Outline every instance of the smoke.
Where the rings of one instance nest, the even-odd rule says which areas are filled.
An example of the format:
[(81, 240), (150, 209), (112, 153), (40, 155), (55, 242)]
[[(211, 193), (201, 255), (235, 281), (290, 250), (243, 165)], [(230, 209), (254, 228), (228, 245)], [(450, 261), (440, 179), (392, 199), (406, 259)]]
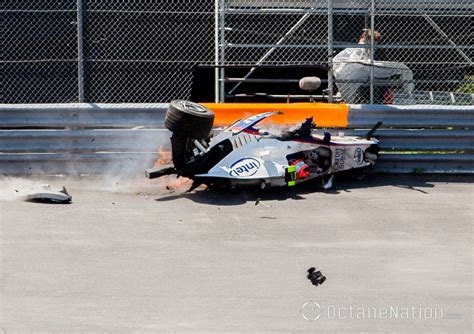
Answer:
[[(16, 172), (14, 176), (0, 174), (0, 201), (14, 201), (20, 199), (26, 194), (33, 191), (42, 185), (51, 184), (53, 188), (78, 188), (87, 190), (113, 192), (124, 192), (159, 189), (166, 190), (165, 180), (149, 180), (145, 178), (145, 170), (161, 164), (169, 163), (171, 159), (170, 150), (169, 132), (162, 130), (134, 129), (136, 130), (105, 130), (89, 131), (90, 137), (84, 136), (79, 140), (75, 139), (74, 135), (68, 136), (68, 131), (61, 130), (65, 132), (61, 142), (45, 142), (53, 152), (61, 146), (69, 146), (68, 152), (57, 154), (45, 154), (41, 152), (28, 152), (28, 156), (36, 156), (36, 159), (24, 160), (19, 159), (8, 169)], [(25, 156), (19, 153), (19, 157)]]
[[(171, 135), (167, 130), (137, 129), (124, 130), (90, 130), (90, 137), (84, 136), (78, 139), (66, 131), (60, 145), (71, 146), (70, 150), (59, 158), (60, 154), (54, 154), (50, 157), (39, 152), (27, 152), (31, 155), (37, 154), (42, 159), (20, 162), (12, 170), (21, 170), (25, 171), (21, 178), (5, 177), (0, 176), (0, 200), (5, 201), (15, 200), (21, 198), (21, 194), (41, 185), (51, 183), (55, 186), (69, 188), (71, 184), (94, 191), (118, 192), (151, 191), (176, 191), (187, 189), (192, 185), (190, 180), (173, 176), (163, 177), (159, 179), (150, 180), (145, 177), (145, 169), (162, 166), (171, 163), (171, 144), (169, 139)], [(292, 128), (268, 124), (262, 130), (277, 135)], [(57, 146), (56, 142), (44, 142), (54, 151)]]
[[(150, 145), (150, 140), (157, 144), (154, 153), (145, 155), (140, 159), (127, 159), (127, 156), (119, 162), (115, 164), (109, 164), (104, 170), (95, 186), (98, 190), (114, 192), (165, 191), (178, 192), (185, 191), (191, 187), (193, 181), (186, 178), (178, 178), (174, 175), (161, 177), (161, 178), (152, 180), (146, 179), (144, 175), (144, 170), (153, 167), (159, 167), (170, 164), (172, 160), (169, 136), (163, 136), (155, 138), (151, 138), (148, 136), (140, 136), (138, 133), (134, 138), (135, 143), (142, 147), (146, 147)], [(298, 125), (290, 126), (283, 126), (275, 125), (270, 123), (263, 126), (260, 131), (265, 131), (273, 135), (278, 136), (285, 132), (297, 129)]]
[(144, 178), (144, 173), (145, 169), (154, 167), (157, 161), (164, 164), (171, 159), (170, 155), (166, 153), (171, 151), (169, 136), (170, 138), (170, 132), (159, 130), (151, 130), (142, 129), (130, 131), (126, 136), (118, 136), (115, 138), (104, 138), (105, 146), (109, 148), (104, 152), (96, 152), (100, 155), (100, 160), (94, 162), (94, 158), (85, 165), (78, 166), (83, 170), (90, 170), (92, 175), (102, 175), (105, 181), (110, 180), (112, 184), (118, 180), (134, 178)]
[(22, 200), (25, 195), (37, 188), (41, 183), (36, 182), (32, 180), (22, 178), (10, 177), (0, 177), (0, 201), (7, 202)]
[(158, 190), (167, 190), (168, 183), (176, 183), (176, 177), (170, 176), (150, 180), (145, 177), (145, 170), (151, 168), (164, 166), (171, 163), (171, 150), (168, 145), (160, 145), (156, 151), (138, 157), (138, 159), (125, 159), (121, 161), (108, 164), (104, 169), (104, 172), (96, 175), (90, 175), (90, 178), (95, 180), (91, 190), (96, 190), (110, 192), (121, 192), (125, 193), (132, 192), (140, 192), (144, 191), (151, 192)]
[(266, 132), (273, 136), (281, 136), (283, 133), (293, 131), (295, 130), (300, 126), (298, 125), (287, 126), (270, 124), (265, 124), (260, 128), (260, 132)]

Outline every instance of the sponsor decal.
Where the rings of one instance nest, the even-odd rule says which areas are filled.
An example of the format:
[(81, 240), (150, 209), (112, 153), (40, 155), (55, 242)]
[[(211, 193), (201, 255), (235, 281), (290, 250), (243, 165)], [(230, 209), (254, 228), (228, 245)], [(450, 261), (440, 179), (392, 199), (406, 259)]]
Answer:
[(354, 153), (354, 159), (358, 165), (361, 165), (364, 161), (364, 154), (362, 149), (361, 148), (357, 148)]
[(243, 120), (241, 120), (236, 123), (232, 126), (231, 126), (230, 130), (235, 134), (240, 132), (247, 128), (274, 113), (272, 112), (267, 112), (267, 113), (255, 115)]
[(345, 164), (345, 149), (336, 149), (335, 154), (335, 158), (334, 169), (337, 170), (344, 170)]
[(261, 165), (261, 163), (257, 160), (253, 158), (245, 158), (238, 161), (231, 165), (230, 169), (229, 174), (234, 177), (249, 177), (255, 175), (258, 171)]

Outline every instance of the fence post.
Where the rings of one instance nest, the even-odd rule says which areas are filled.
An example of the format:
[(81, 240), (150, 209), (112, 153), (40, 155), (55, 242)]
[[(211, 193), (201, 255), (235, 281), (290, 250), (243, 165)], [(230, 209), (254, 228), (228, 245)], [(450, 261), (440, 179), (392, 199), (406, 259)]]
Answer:
[(220, 55), (219, 48), (219, 10), (220, 2), (219, 0), (215, 0), (214, 13), (214, 19), (215, 29), (214, 33), (215, 59), (214, 57), (216, 69), (215, 70), (215, 83), (214, 90), (215, 98), (215, 102), (218, 103), (219, 101), (220, 89), (219, 91), (220, 83), (220, 77), (219, 58), (219, 53)]
[(333, 61), (333, 55), (334, 51), (333, 46), (333, 0), (328, 0), (328, 100), (331, 104), (334, 100), (334, 92), (333, 88), (334, 84)]
[(370, 31), (371, 29), (370, 50), (370, 104), (374, 104), (374, 66), (375, 40), (374, 35), (375, 29), (375, 0), (371, 0), (371, 9), (370, 13), (371, 23)]
[[(226, 6), (226, 0), (220, 0), (219, 9), (219, 29), (220, 37), (219, 41), (220, 47), (220, 65), (225, 66), (225, 50), (226, 46), (225, 31)], [(225, 102), (225, 81), (224, 83), (225, 75), (225, 67), (221, 67), (219, 77), (220, 75), (220, 89), (219, 102)]]
[(215, 103), (224, 102), (225, 98), (225, 84), (224, 80), (225, 74), (225, 69), (220, 66), (224, 66), (225, 58), (225, 0), (215, 0), (215, 34), (214, 38), (215, 50)]
[(82, 0), (77, 0), (77, 30), (78, 64), (78, 102), (83, 104), (84, 100), (84, 71), (83, 56), (84, 52), (83, 43), (83, 7)]

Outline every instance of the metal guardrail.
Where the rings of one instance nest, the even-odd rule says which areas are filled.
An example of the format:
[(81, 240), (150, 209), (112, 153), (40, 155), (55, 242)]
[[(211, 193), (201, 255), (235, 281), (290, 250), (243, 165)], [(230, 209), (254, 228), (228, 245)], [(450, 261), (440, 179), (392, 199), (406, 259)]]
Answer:
[(152, 165), (160, 149), (169, 149), (169, 132), (164, 129), (164, 116), (169, 104), (43, 104), (41, 105), (0, 105), (0, 175), (57, 174), (111, 174), (132, 175), (140, 173), (146, 168)]
[[(351, 105), (348, 119), (349, 129), (370, 128), (379, 121), (383, 122), (382, 128), (375, 134), (380, 140), (382, 154), (375, 168), (379, 172), (398, 173), (427, 173), (470, 174), (474, 173), (474, 119), (474, 106), (445, 106), (423, 105), (410, 106), (366, 105)], [(365, 131), (361, 130), (353, 130), (352, 134), (364, 135)]]
[[(169, 133), (162, 125), (167, 104), (129, 104), (107, 105), (72, 104), (68, 105), (43, 105), (39, 106), (15, 105), (0, 106), (0, 175), (51, 174), (139, 174), (153, 163), (159, 151), (169, 149)], [(378, 172), (409, 173), (474, 173), (474, 106), (447, 107), (431, 106), (416, 106), (410, 107), (350, 105), (349, 129), (340, 130), (348, 134), (364, 135), (377, 121), (383, 121), (384, 125), (377, 133), (383, 153), (376, 167)]]
[(386, 173), (414, 173), (425, 174), (429, 173), (444, 174), (474, 174), (474, 154), (383, 154), (377, 164), (375, 170)]
[(423, 105), (406, 106), (382, 105), (351, 105), (348, 120), (349, 126), (354, 128), (363, 127), (372, 127), (377, 121), (382, 121), (384, 127), (397, 128), (410, 128), (414, 129), (427, 128), (437, 128), (442, 129), (453, 128), (458, 129), (474, 127), (474, 106), (445, 106)]
[(155, 152), (161, 143), (167, 146), (170, 133), (165, 129), (135, 129), (137, 130), (123, 129), (71, 130), (6, 130), (0, 131), (0, 152), (9, 154), (32, 153), (85, 153), (108, 152)]
[(84, 104), (50, 104), (28, 105), (0, 104), (0, 129), (31, 128), (40, 128), (44, 129), (61, 128), (131, 128), (139, 126), (143, 126), (153, 128), (158, 128), (163, 127), (164, 117), (168, 104)]
[[(123, 129), (101, 129), (97, 130), (6, 130), (0, 131), (0, 152), (4, 154), (37, 153), (85, 153), (108, 152), (156, 152), (158, 146), (165, 148), (169, 147), (168, 140), (171, 135), (166, 129), (141, 129), (137, 130)], [(377, 131), (376, 136), (381, 139), (380, 146), (384, 151), (474, 151), (474, 132), (469, 130), (391, 130), (383, 129)], [(365, 135), (368, 130), (355, 130), (343, 132), (347, 135)]]
[[(375, 136), (380, 139), (379, 145), (383, 151), (433, 151), (437, 152), (468, 151), (474, 151), (474, 131), (468, 130), (434, 130), (412, 129), (397, 130), (387, 129), (377, 130)], [(349, 133), (362, 136), (366, 134), (367, 130), (356, 130)]]

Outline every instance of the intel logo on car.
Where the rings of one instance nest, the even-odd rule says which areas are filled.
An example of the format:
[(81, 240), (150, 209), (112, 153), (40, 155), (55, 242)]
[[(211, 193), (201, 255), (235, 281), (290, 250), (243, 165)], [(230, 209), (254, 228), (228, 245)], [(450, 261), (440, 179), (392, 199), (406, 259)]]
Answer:
[(230, 168), (229, 174), (234, 177), (249, 177), (255, 175), (258, 171), (261, 165), (261, 164), (258, 160), (251, 158), (244, 158), (234, 163)]

